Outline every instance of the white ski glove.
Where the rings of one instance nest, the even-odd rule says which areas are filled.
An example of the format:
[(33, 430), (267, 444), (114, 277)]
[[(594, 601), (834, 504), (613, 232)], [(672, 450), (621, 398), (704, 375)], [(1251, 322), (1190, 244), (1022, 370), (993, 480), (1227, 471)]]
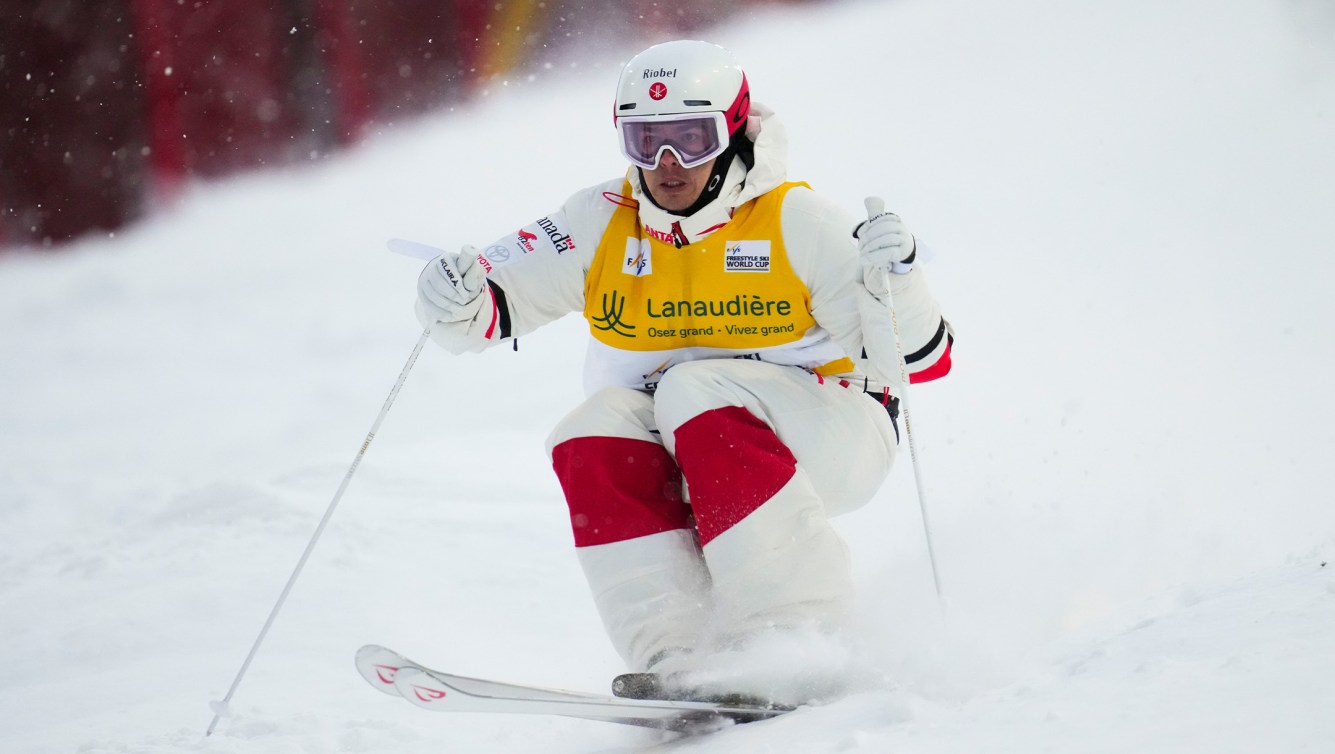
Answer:
[(444, 252), (428, 263), (419, 276), (418, 285), (418, 300), (428, 321), (449, 323), (472, 320), (487, 297), (482, 295), (487, 287), (485, 272), (477, 261), (477, 249), (465, 245), (459, 254)]
[(886, 273), (903, 275), (910, 272), (916, 256), (916, 245), (915, 240), (899, 217), (884, 210), (884, 200), (878, 197), (868, 197), (865, 201), (868, 219), (854, 229), (854, 237), (858, 239), (859, 256), (864, 284), (873, 294), (882, 295), (887, 291), (888, 279)]

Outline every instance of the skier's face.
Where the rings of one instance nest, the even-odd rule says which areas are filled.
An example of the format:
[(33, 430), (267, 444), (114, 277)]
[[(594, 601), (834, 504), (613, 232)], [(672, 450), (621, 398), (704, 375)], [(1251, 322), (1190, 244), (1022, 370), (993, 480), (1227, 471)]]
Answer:
[(653, 197), (662, 208), (669, 211), (681, 211), (690, 207), (701, 195), (712, 173), (717, 157), (692, 168), (682, 168), (672, 151), (664, 151), (662, 155), (658, 168), (642, 170), (648, 188)]

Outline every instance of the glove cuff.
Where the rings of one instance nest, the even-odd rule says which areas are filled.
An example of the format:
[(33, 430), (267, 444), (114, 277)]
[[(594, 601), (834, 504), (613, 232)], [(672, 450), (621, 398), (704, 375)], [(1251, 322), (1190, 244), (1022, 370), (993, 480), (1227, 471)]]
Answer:
[(892, 262), (891, 269), (892, 274), (907, 274), (912, 270), (916, 257), (917, 252), (916, 245), (916, 237), (914, 240), (914, 248), (906, 258), (901, 261)]

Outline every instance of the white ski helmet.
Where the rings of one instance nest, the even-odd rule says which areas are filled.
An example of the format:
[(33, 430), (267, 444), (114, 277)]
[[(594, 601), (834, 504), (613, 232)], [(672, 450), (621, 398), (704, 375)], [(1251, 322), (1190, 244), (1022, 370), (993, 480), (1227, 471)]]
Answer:
[(749, 88), (745, 74), (727, 50), (717, 45), (697, 40), (678, 40), (652, 46), (632, 58), (621, 74), (614, 106), (614, 123), (618, 130), (622, 152), (631, 162), (644, 169), (656, 168), (663, 152), (671, 150), (684, 168), (702, 164), (726, 151), (735, 135), (744, 130), (750, 110)]

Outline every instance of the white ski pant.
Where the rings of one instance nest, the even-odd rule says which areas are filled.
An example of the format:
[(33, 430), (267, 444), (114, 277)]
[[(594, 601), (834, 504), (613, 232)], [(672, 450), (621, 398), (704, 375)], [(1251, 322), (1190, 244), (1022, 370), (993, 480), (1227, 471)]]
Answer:
[(835, 628), (852, 595), (848, 550), (828, 519), (866, 504), (888, 474), (896, 451), (896, 432), (885, 409), (863, 391), (798, 369), (748, 360), (691, 361), (668, 370), (654, 395), (626, 388), (606, 388), (591, 397), (557, 425), (547, 443), (569, 506), (578, 555), (610, 638), (631, 669), (645, 669), (660, 652), (702, 646), (709, 636), (737, 637), (769, 627), (815, 624)]

